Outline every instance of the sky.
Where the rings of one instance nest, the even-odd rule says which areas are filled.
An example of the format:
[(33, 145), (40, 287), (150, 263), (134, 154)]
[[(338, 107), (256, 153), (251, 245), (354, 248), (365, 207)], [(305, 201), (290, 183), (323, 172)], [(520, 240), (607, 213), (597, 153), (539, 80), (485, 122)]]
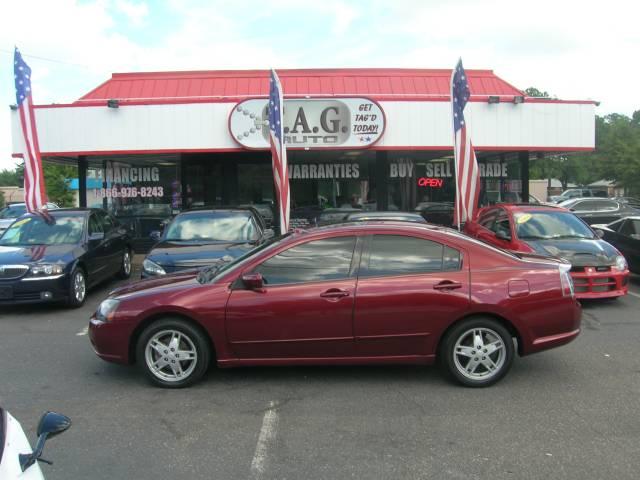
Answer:
[(640, 30), (637, 26), (640, 6), (636, 1), (544, 0), (521, 2), (517, 0), (326, 0), (307, 2), (297, 0), (30, 0), (0, 1), (0, 70), (0, 103), (6, 111), (0, 114), (0, 169), (13, 168), (8, 106), (15, 103), (13, 76), (13, 48), (18, 46), (32, 69), (33, 98), (36, 104), (72, 102), (110, 77), (112, 72), (273, 68), (377, 67), (452, 68), (460, 56), (467, 69), (489, 69), (518, 88), (536, 87), (562, 99), (591, 99), (601, 102), (596, 111), (599, 116), (614, 112), (629, 115), (640, 108), (640, 88), (634, 83), (640, 76)]

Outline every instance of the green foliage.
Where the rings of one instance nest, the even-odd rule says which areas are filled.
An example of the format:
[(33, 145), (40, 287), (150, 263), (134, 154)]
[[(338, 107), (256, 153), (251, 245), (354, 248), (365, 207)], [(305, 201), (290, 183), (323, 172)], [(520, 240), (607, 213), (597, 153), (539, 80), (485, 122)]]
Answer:
[(5, 205), (4, 193), (1, 190), (0, 192), (0, 208), (3, 208)]
[(0, 171), (0, 186), (21, 186), (22, 180), (19, 178), (17, 170), (9, 170), (3, 169), (5, 170)]
[(527, 96), (534, 97), (550, 98), (552, 96), (546, 91), (541, 91), (539, 90), (535, 87), (529, 87), (524, 91)]
[(69, 180), (78, 176), (76, 166), (66, 166), (48, 163), (44, 163), (43, 168), (47, 194), (49, 200), (63, 207), (73, 206), (74, 202), (74, 195), (69, 186)]

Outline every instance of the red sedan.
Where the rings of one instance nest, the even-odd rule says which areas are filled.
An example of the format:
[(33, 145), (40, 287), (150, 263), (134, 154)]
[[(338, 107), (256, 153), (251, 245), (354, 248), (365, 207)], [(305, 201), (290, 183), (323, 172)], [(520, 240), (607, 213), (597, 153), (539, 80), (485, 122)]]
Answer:
[(213, 360), (221, 367), (257, 365), (372, 364), (432, 364), (437, 357), (456, 381), (475, 388), (495, 383), (508, 372), (516, 352), (524, 355), (566, 344), (580, 333), (580, 307), (575, 299), (568, 264), (548, 259), (519, 257), (445, 228), (397, 222), (343, 224), (289, 234), (266, 243), (231, 263), (140, 282), (115, 290), (100, 306), (90, 321), (90, 338), (96, 352), (104, 360), (126, 364), (138, 363), (153, 382), (164, 387), (184, 387), (201, 378)]
[(538, 205), (504, 204), (484, 208), (479, 211), (477, 222), (466, 222), (464, 229), (467, 234), (493, 245), (509, 250), (561, 258), (571, 263), (571, 274), (575, 287), (576, 297), (580, 299), (613, 298), (625, 295), (628, 290), (629, 271), (626, 259), (617, 249), (599, 237), (586, 223), (569, 211), (561, 207)]

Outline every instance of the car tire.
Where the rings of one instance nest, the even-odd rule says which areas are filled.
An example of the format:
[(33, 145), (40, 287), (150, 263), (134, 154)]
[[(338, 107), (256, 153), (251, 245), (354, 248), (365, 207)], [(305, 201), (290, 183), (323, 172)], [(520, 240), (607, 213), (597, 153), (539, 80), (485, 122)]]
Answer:
[(87, 281), (85, 271), (80, 267), (75, 267), (72, 271), (69, 280), (69, 290), (67, 300), (67, 306), (74, 308), (78, 308), (82, 306), (86, 300), (87, 286)]
[(136, 350), (136, 359), (148, 378), (153, 384), (166, 388), (182, 388), (192, 385), (202, 378), (209, 366), (211, 355), (211, 349), (209, 341), (205, 334), (196, 326), (180, 318), (164, 318), (154, 322), (143, 331), (138, 340)]
[(126, 247), (123, 253), (123, 257), (121, 263), (121, 267), (119, 272), (118, 277), (122, 279), (127, 279), (131, 277), (132, 271), (132, 255), (130, 247)]
[(511, 367), (515, 353), (514, 343), (511, 335), (503, 325), (494, 319), (485, 317), (474, 317), (463, 321), (453, 327), (443, 339), (439, 351), (440, 362), (452, 379), (467, 387), (486, 387), (496, 383), (506, 375)]

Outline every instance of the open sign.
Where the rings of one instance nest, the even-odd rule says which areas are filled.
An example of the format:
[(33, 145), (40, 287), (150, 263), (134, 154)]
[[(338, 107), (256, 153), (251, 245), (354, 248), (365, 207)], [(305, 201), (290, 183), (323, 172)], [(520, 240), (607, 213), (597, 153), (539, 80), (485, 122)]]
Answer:
[(419, 178), (418, 179), (418, 186), (420, 187), (424, 187), (441, 188), (443, 185), (444, 180), (440, 178), (421, 177)]

